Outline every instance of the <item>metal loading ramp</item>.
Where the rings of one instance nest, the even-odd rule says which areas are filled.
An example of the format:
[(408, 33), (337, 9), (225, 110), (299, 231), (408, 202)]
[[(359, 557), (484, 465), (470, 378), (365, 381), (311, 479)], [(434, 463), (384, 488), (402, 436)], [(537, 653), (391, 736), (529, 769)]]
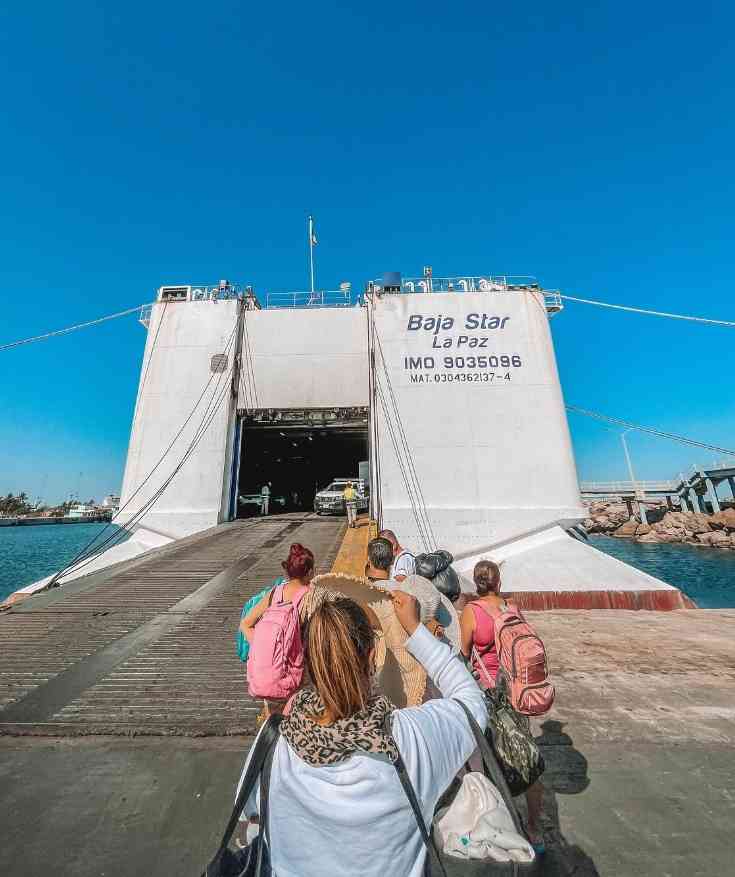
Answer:
[(124, 563), (115, 574), (95, 584), (80, 580), (60, 590), (28, 601), (0, 617), (4, 659), (0, 671), (0, 734), (84, 735), (89, 734), (219, 735), (251, 734), (260, 705), (248, 698), (243, 667), (235, 654), (234, 637), (243, 603), (281, 572), (280, 564), (292, 542), (301, 542), (315, 551), (318, 572), (330, 570), (344, 531), (344, 521), (294, 514), (230, 523), (161, 551), (146, 560)]

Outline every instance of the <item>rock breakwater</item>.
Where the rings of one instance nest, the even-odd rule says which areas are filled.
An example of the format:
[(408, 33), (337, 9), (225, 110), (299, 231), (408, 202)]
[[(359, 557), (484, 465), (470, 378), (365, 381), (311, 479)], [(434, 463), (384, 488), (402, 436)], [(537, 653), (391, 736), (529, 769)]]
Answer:
[(582, 523), (588, 533), (598, 533), (621, 538), (629, 538), (641, 543), (682, 543), (731, 550), (735, 550), (735, 508), (727, 508), (716, 514), (709, 514), (671, 510), (663, 503), (646, 507), (647, 524), (642, 523), (639, 516), (630, 516), (626, 502), (596, 502), (589, 505), (589, 517)]

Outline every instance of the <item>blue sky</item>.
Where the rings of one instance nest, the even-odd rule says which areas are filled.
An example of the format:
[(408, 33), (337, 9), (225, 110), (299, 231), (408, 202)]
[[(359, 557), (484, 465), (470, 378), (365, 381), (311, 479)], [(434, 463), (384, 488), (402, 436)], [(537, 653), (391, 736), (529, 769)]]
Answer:
[[(0, 44), (4, 129), (0, 150), (3, 314), (0, 343), (147, 302), (159, 283), (227, 277), (254, 283), (259, 290), (305, 288), (304, 216), (313, 211), (319, 224), (318, 283), (331, 287), (348, 278), (356, 286), (387, 269), (412, 274), (431, 263), (436, 274), (530, 273), (570, 294), (733, 320), (734, 91), (731, 41), (735, 14), (725, 2), (679, 8), (663, 3), (546, 4), (408, 3), (337, 4), (133, 3), (34, 4), (5, 12)], [(144, 339), (144, 328), (128, 318), (71, 336), (2, 353), (0, 488), (58, 499), (72, 491), (97, 498), (120, 485)], [(733, 331), (571, 306), (552, 322), (566, 401), (728, 447), (735, 446)], [(617, 434), (573, 415), (571, 423), (580, 477), (605, 479), (626, 475)], [(633, 434), (631, 447), (639, 477), (665, 477), (708, 457), (676, 445)]]

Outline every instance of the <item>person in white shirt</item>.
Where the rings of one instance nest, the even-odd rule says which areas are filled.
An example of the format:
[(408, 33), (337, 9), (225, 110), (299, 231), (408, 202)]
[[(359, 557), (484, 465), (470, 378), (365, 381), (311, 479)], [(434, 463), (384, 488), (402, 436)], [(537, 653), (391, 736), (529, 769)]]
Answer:
[[(436, 803), (475, 749), (475, 740), (460, 700), (484, 730), (488, 719), (481, 691), (460, 659), (419, 622), (418, 602), (410, 595), (394, 590), (393, 603), (396, 616), (408, 636), (405, 647), (422, 664), (443, 697), (418, 706), (395, 710), (386, 697), (373, 695), (371, 678), (375, 662), (375, 631), (363, 607), (344, 597), (320, 605), (309, 621), (304, 637), (306, 665), (314, 687), (302, 689), (293, 699), (288, 716), (282, 722), (271, 768), (268, 831), (272, 872), (279, 877), (347, 877), (358, 873), (367, 877), (422, 877), (427, 853), (413, 812), (393, 765), (400, 752), (426, 824), (430, 826)], [(260, 792), (256, 788), (246, 804), (240, 820), (257, 818)], [(385, 728), (389, 716), (390, 734)]]
[(380, 531), (379, 536), (387, 540), (391, 543), (393, 550), (393, 563), (390, 569), (390, 578), (400, 582), (408, 576), (416, 573), (415, 556), (402, 547), (393, 531), (387, 529)]
[(261, 487), (261, 515), (268, 515), (269, 509), (269, 504), (271, 489), (271, 481)]

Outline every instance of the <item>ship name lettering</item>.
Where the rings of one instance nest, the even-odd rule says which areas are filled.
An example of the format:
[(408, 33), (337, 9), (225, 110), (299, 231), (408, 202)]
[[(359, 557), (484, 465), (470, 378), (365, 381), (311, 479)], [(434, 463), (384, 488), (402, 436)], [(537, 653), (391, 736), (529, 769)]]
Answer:
[(433, 332), (435, 335), (441, 330), (450, 330), (454, 325), (454, 318), (446, 316), (441, 315), (425, 317), (421, 315), (410, 315), (408, 320), (407, 329), (411, 331), (422, 329)]
[(510, 320), (510, 316), (502, 317), (485, 314), (480, 314), (472, 313), (467, 315), (464, 328), (467, 329), (504, 329), (506, 324)]

